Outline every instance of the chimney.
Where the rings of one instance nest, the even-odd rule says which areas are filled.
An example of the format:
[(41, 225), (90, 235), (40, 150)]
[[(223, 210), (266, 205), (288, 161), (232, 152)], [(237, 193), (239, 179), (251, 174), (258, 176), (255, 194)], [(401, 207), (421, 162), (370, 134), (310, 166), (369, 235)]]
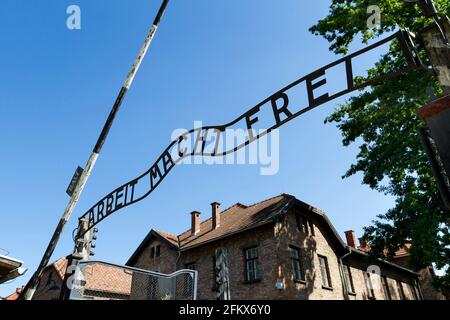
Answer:
[(355, 237), (355, 231), (353, 230), (348, 230), (350, 231), (345, 231), (346, 241), (347, 241), (347, 245), (351, 247), (356, 248)]
[(212, 208), (212, 229), (216, 229), (220, 227), (220, 218), (221, 212), (220, 207), (220, 203), (216, 202), (214, 202), (211, 204)]
[(197, 235), (200, 231), (200, 215), (201, 213), (197, 211), (193, 211), (192, 213), (191, 211), (191, 235)]
[(358, 238), (360, 244), (360, 248), (366, 248), (367, 246), (367, 241), (362, 237), (360, 238)]

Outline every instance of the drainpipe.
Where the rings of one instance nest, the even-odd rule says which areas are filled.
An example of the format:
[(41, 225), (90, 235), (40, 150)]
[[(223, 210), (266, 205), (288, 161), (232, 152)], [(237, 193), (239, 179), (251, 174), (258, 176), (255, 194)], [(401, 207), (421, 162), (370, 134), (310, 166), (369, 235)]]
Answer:
[(177, 257), (175, 261), (175, 269), (173, 270), (177, 271), (178, 270), (177, 268), (179, 260), (181, 256), (181, 243), (178, 235), (177, 238), (178, 247), (177, 252)]
[(350, 247), (347, 247), (349, 251), (338, 259), (340, 268), (341, 277), (343, 285), (345, 297), (348, 301), (349, 300), (348, 285), (345, 276), (343, 266), (343, 259), (350, 255), (352, 252)]

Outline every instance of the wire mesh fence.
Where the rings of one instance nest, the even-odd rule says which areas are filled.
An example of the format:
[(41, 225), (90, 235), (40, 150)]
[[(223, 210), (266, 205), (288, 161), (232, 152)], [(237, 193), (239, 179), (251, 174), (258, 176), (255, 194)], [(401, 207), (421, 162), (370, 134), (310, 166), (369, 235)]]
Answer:
[(74, 278), (70, 285), (71, 292), (70, 297), (71, 300), (195, 300), (197, 287), (197, 271), (191, 270), (180, 270), (171, 274), (165, 274), (134, 268), (97, 261), (82, 261), (78, 265), (75, 271)]

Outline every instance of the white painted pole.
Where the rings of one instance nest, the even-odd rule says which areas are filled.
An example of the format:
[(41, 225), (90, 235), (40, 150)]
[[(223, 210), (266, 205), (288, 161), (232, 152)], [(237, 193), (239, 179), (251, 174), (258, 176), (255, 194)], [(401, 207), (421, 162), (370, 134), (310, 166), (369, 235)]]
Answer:
[(90, 175), (96, 162), (117, 113), (122, 103), (127, 92), (130, 87), (139, 68), (146, 54), (156, 32), (161, 18), (170, 0), (164, 0), (162, 4), (148, 34), (147, 35), (141, 50), (132, 67), (110, 113), (101, 133), (82, 173), (68, 204), (65, 209), (63, 214), (50, 241), (38, 268), (30, 280), (21, 298), (27, 300), (31, 300), (36, 290), (39, 279), (45, 267), (47, 266), (66, 223), (69, 219), (76, 205)]

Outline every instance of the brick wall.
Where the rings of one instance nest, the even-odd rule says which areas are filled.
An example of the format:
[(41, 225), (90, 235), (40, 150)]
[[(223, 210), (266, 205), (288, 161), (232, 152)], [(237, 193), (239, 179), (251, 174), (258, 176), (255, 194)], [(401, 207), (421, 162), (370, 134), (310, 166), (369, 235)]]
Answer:
[(411, 288), (415, 288), (417, 295), (418, 293), (415, 283), (417, 278), (407, 273), (379, 262), (375, 262), (367, 258), (357, 256), (353, 256), (344, 260), (344, 264), (350, 265), (350, 270), (355, 289), (354, 295), (350, 295), (351, 299), (356, 300), (365, 300), (369, 299), (368, 291), (364, 274), (371, 270), (370, 266), (376, 266), (380, 268), (381, 275), (370, 273), (370, 281), (372, 284), (374, 296), (376, 300), (388, 300), (382, 282), (382, 277), (385, 277), (389, 292), (392, 300), (400, 300), (400, 295), (397, 280), (401, 283), (404, 293), (406, 299), (411, 300), (415, 299), (414, 293)]
[(32, 300), (58, 300), (60, 297), (61, 289), (63, 284), (63, 280), (55, 269), (51, 266), (44, 270), (35, 293)]
[[(255, 299), (276, 299), (275, 283), (277, 276), (277, 267), (276, 244), (273, 225), (269, 225), (216, 242), (200, 247), (182, 253), (178, 266), (179, 269), (183, 268), (188, 264), (195, 263), (195, 267), (199, 274), (198, 289), (198, 299), (216, 299), (216, 293), (214, 290), (214, 280), (213, 257), (216, 249), (222, 246), (226, 247), (228, 251), (228, 256), (231, 298), (236, 300)], [(245, 274), (244, 249), (257, 246), (261, 275), (261, 281), (250, 284), (245, 283)]]
[[(176, 269), (177, 251), (175, 250), (165, 242), (155, 239), (150, 241), (145, 248), (141, 253), (133, 265), (133, 267), (164, 273), (173, 273)], [(151, 248), (160, 245), (160, 256), (151, 258)]]
[[(312, 299), (341, 300), (346, 299), (339, 262), (339, 257), (346, 253), (342, 247), (337, 245), (333, 234), (317, 220), (317, 216), (307, 213), (292, 210), (278, 221), (267, 225), (220, 240), (181, 252), (179, 259), (176, 250), (155, 238), (147, 246), (136, 260), (135, 267), (169, 273), (193, 264), (199, 275), (198, 284), (198, 299), (215, 299), (213, 257), (216, 249), (220, 247), (227, 247), (228, 253), (231, 298), (236, 300), (257, 299)], [(353, 254), (343, 262), (350, 266), (350, 272), (354, 285), (354, 294), (350, 295), (350, 299), (357, 300), (369, 299), (365, 283), (364, 274), (372, 263), (362, 256)], [(379, 264), (382, 276), (386, 276), (392, 299), (400, 299), (396, 281), (401, 281), (404, 292), (407, 299), (414, 299), (414, 294), (410, 288), (409, 284), (414, 284), (415, 277), (408, 273), (384, 264)], [(257, 246), (261, 276), (260, 281), (253, 283), (245, 283), (245, 271), (244, 249)], [(290, 245), (300, 249), (305, 273), (304, 281), (294, 281), (292, 262), (289, 249)], [(323, 287), (322, 276), (319, 265), (319, 255), (327, 258), (328, 264), (329, 276), (331, 283), (330, 287)], [(374, 296), (378, 300), (386, 299), (380, 278), (375, 275), (371, 275)], [(297, 226), (296, 214), (302, 215), (309, 221), (308, 234), (301, 231)], [(156, 245), (161, 245), (161, 254), (159, 258), (150, 258), (150, 248)], [(275, 289), (276, 281), (281, 281), (285, 287), (281, 290)]]
[[(337, 254), (328, 235), (317, 222), (315, 218), (303, 212), (292, 211), (276, 226), (278, 237), (278, 246), (280, 269), (280, 276), (283, 280), (285, 285), (285, 289), (281, 294), (283, 299), (314, 299), (337, 300), (343, 299), (343, 291)], [(292, 263), (289, 253), (289, 246), (301, 248), (303, 265), (305, 269), (305, 282), (301, 283), (294, 282)], [(331, 283), (330, 287), (324, 288), (322, 284), (322, 278), (319, 266), (319, 255), (326, 257), (328, 264)], [(299, 215), (309, 221), (307, 234), (298, 229), (295, 215)]]

